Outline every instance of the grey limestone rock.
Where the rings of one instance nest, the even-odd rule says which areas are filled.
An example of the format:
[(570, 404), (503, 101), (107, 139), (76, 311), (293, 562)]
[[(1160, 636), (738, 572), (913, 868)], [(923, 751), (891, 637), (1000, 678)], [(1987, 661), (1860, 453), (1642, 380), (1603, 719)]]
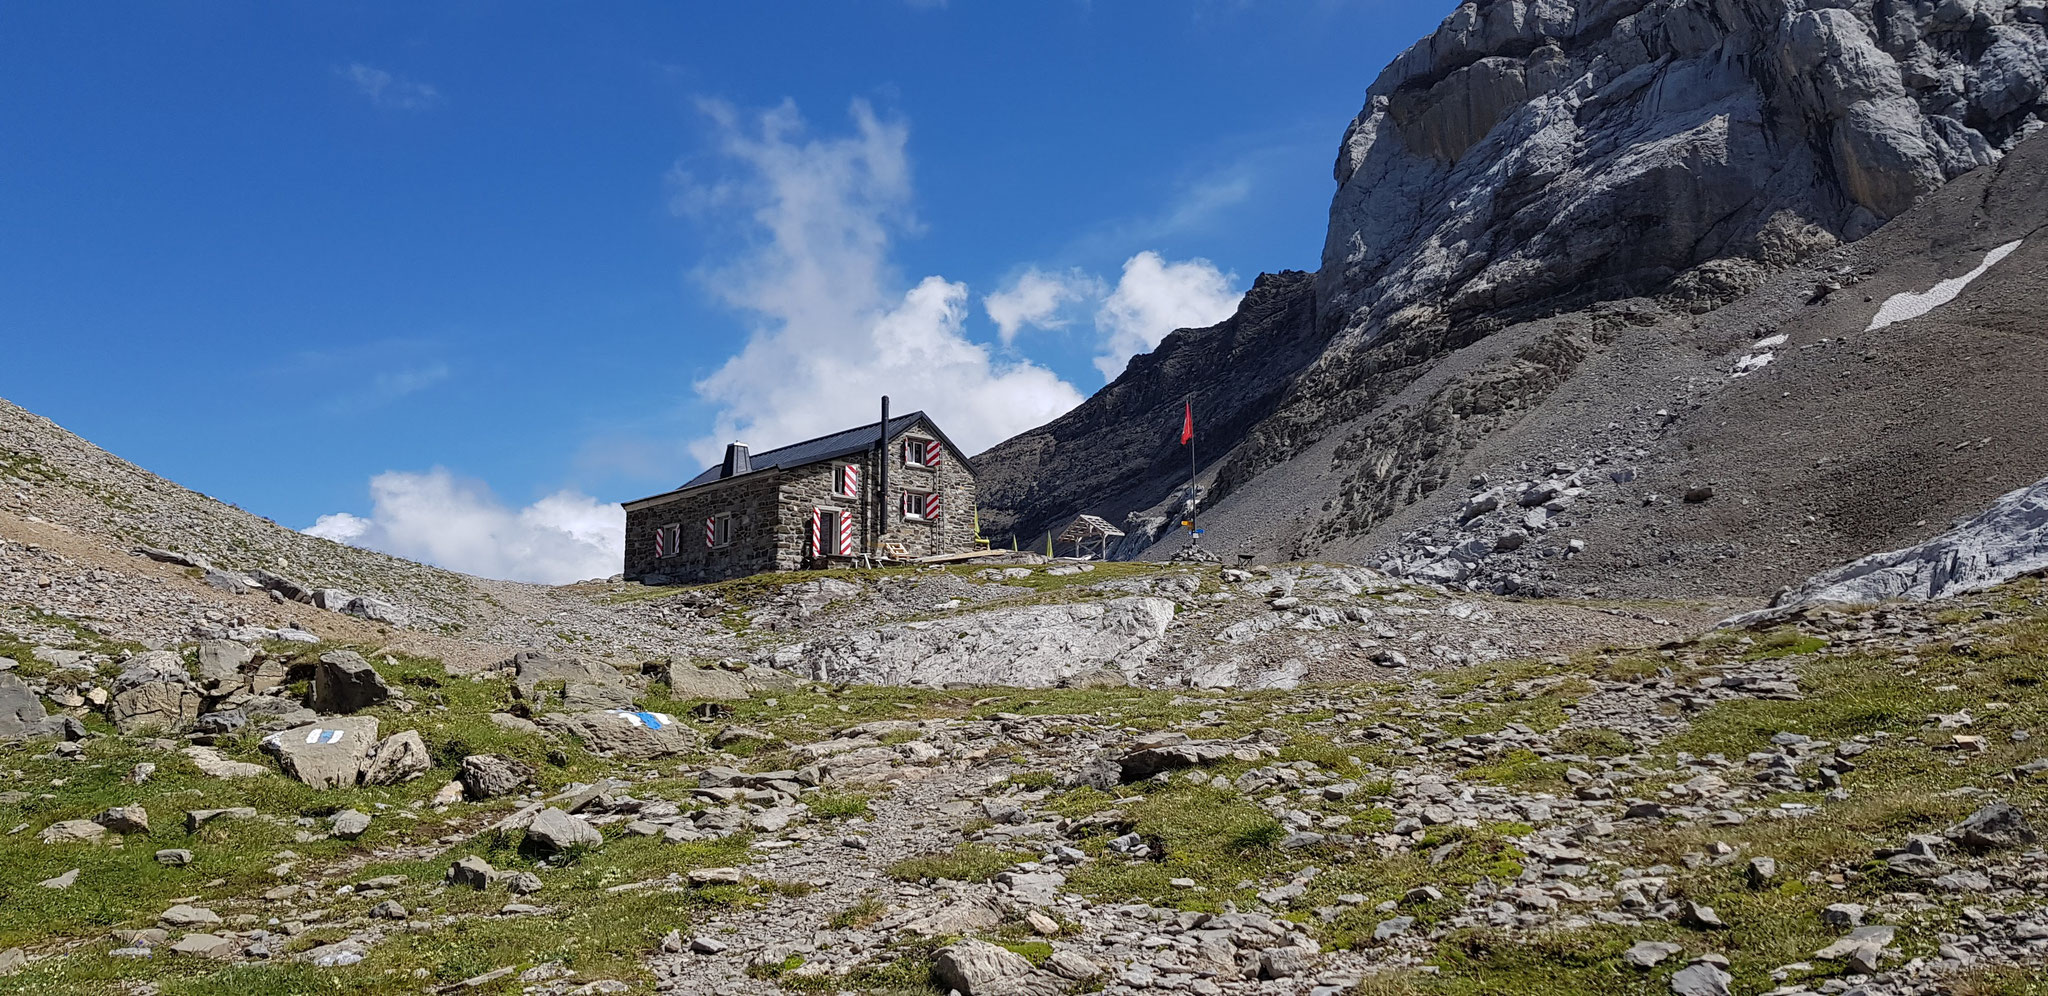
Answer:
[(940, 986), (967, 996), (996, 996), (1013, 992), (1015, 982), (1031, 975), (1035, 969), (1020, 955), (992, 943), (969, 938), (946, 946), (936, 952), (933, 965), (933, 976)]
[(323, 713), (349, 713), (388, 701), (392, 692), (382, 677), (368, 661), (355, 652), (342, 650), (323, 653), (318, 660), (314, 673), (314, 683), (310, 706)]
[(208, 639), (200, 642), (197, 653), (199, 682), (210, 692), (222, 693), (240, 688), (246, 682), (242, 672), (256, 657), (254, 649), (232, 641)]
[(1930, 600), (1981, 591), (2017, 577), (2048, 570), (2048, 478), (1999, 498), (1989, 509), (1952, 530), (1923, 543), (1908, 548), (1869, 556), (1815, 577), (1780, 597), (1773, 608), (1735, 617), (1723, 625), (1745, 625), (1774, 618), (1793, 608), (1824, 603), (1859, 604), (1905, 599)]
[(469, 856), (453, 862), (445, 877), (449, 884), (479, 890), (487, 888), (497, 874), (496, 870), (481, 857)]
[(749, 690), (744, 678), (723, 669), (701, 667), (687, 660), (669, 660), (660, 669), (660, 676), (670, 687), (672, 697), (682, 700), (722, 701), (748, 698)]
[(284, 773), (312, 787), (325, 789), (351, 786), (357, 783), (370, 749), (377, 742), (378, 722), (374, 717), (334, 717), (279, 732), (265, 739), (262, 745), (266, 751), (277, 757)]
[(1669, 985), (1674, 996), (1728, 996), (1733, 977), (1716, 965), (1701, 961), (1680, 970), (1671, 977)]
[(393, 785), (419, 777), (432, 767), (432, 757), (418, 731), (407, 730), (386, 737), (375, 746), (366, 761), (363, 772), (363, 783), (371, 785)]
[(599, 710), (570, 714), (550, 714), (542, 719), (542, 728), (567, 733), (581, 740), (594, 752), (626, 758), (648, 759), (681, 753), (697, 743), (696, 734), (681, 725), (674, 716), (658, 713), (621, 710)]
[(821, 638), (781, 651), (777, 664), (808, 673), (813, 679), (941, 686), (951, 682), (1045, 688), (1108, 668), (1128, 673), (1150, 662), (1177, 610), (1172, 600), (1154, 597), (1127, 597), (1098, 602), (1023, 607), (959, 615), (939, 621), (901, 623)]
[(337, 814), (331, 819), (331, 829), (334, 836), (343, 840), (355, 840), (368, 830), (371, 823), (371, 816), (353, 809), (349, 809)]
[(178, 655), (170, 651), (150, 651), (136, 656), (124, 663), (122, 672), (113, 685), (108, 711), (109, 717), (119, 731), (127, 735), (149, 730), (172, 732), (184, 729), (199, 716), (203, 702), (202, 696)]
[(526, 829), (526, 840), (544, 853), (555, 853), (578, 847), (594, 847), (603, 844), (603, 836), (587, 822), (555, 808), (548, 808), (535, 815)]
[(39, 696), (21, 679), (10, 673), (0, 672), (0, 741), (27, 738), (58, 737), (72, 740), (84, 732), (80, 728), (74, 736), (72, 730), (80, 724), (68, 717), (48, 715)]
[(465, 756), (459, 767), (457, 778), (462, 783), (466, 793), (471, 799), (488, 799), (517, 792), (533, 776), (532, 768), (499, 754)]

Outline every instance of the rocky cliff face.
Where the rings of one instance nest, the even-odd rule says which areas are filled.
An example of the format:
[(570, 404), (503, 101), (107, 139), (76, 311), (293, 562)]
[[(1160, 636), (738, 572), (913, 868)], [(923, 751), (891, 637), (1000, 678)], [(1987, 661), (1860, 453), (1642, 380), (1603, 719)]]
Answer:
[(1056, 531), (1080, 512), (1093, 512), (1117, 523), (1186, 486), (1189, 470), (1188, 451), (1178, 444), (1185, 400), (1197, 406), (1202, 448), (1219, 439), (1210, 462), (1274, 412), (1297, 373), (1323, 352), (1326, 327), (1315, 320), (1313, 275), (1291, 271), (1260, 276), (1232, 318), (1212, 328), (1175, 331), (1154, 352), (1134, 358), (1126, 371), (1083, 406), (1042, 427), (1004, 442), (977, 459), (984, 535), (1042, 547), (1046, 530)]
[[(1248, 543), (1273, 556), (1314, 556), (1330, 552), (1372, 560), (1403, 538), (1388, 532), (1411, 506), (1478, 475), (1527, 475), (1528, 450), (1491, 452), (1571, 386), (1630, 363), (1644, 380), (1695, 375), (1677, 368), (1741, 347), (1754, 297), (1773, 278), (1869, 235), (1954, 178), (2000, 161), (2043, 123), (2048, 11), (2040, 0), (1806, 2), (1793, 0), (1498, 0), (1465, 4), (1381, 73), (1339, 147), (1330, 224), (1312, 306), (1293, 310), (1319, 328), (1287, 330), (1286, 341), (1318, 349), (1305, 363), (1286, 352), (1251, 376), (1285, 385), (1253, 426), (1210, 450), (1204, 501), (1211, 545)], [(1032, 484), (991, 493), (1008, 521), (1036, 525), (1070, 509), (1111, 516), (1171, 500), (1171, 479), (1105, 493), (1085, 479), (1032, 474), (1014, 440), (987, 455), (988, 473), (1030, 476)], [(1636, 422), (1684, 391), (1585, 399), (1581, 421)], [(1099, 428), (1078, 450), (1123, 433), (1100, 396), (1060, 421)], [(1546, 463), (1613, 457), (1588, 443), (1548, 455)], [(1654, 340), (1659, 348), (1620, 362), (1609, 351)], [(1189, 333), (1183, 352), (1216, 337)], [(1221, 368), (1220, 353), (1197, 362)]]

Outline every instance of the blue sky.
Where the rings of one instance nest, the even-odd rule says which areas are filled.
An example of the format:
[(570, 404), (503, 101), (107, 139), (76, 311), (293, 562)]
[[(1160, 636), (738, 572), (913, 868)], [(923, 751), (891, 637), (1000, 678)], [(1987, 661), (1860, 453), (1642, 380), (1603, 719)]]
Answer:
[(730, 437), (764, 448), (868, 418), (880, 391), (935, 415), (973, 450), (1040, 423), (1088, 394), (1171, 327), (1219, 320), (1259, 271), (1317, 266), (1337, 143), (1378, 69), (1455, 6), (1390, 0), (1137, 3), (372, 4), (196, 2), (158, 5), (5, 4), (0, 15), (0, 394), (162, 475), (285, 524), (486, 575), (555, 581), (616, 571), (615, 503), (675, 486)]

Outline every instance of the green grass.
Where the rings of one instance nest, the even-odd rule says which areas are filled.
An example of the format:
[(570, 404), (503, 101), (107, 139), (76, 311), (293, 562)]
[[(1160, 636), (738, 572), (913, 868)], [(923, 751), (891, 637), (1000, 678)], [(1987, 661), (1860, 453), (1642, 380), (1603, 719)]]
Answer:
[(974, 843), (965, 843), (948, 852), (939, 852), (899, 860), (891, 865), (889, 871), (891, 877), (901, 881), (946, 880), (969, 882), (986, 882), (1020, 862), (1032, 860), (1037, 856), (1027, 852), (1005, 850)]
[(1596, 993), (1605, 996), (1669, 996), (1669, 976), (1685, 963), (1677, 958), (1649, 972), (1630, 967), (1620, 957), (1642, 935), (1619, 928), (1596, 929), (1509, 936), (1489, 931), (1459, 930), (1436, 947), (1435, 973), (1409, 972), (1367, 977), (1355, 991), (1356, 996), (1579, 996)]
[[(1123, 807), (1125, 819), (1099, 831), (1099, 836), (1081, 839), (1082, 847), (1099, 857), (1069, 874), (1069, 887), (1103, 901), (1146, 900), (1180, 908), (1215, 911), (1230, 901), (1249, 903), (1255, 888), (1242, 888), (1240, 882), (1261, 883), (1275, 873), (1305, 865), (1307, 855), (1277, 850), (1287, 831), (1270, 815), (1234, 791), (1177, 783)], [(1160, 861), (1134, 861), (1113, 855), (1102, 846), (1107, 839), (1129, 832), (1138, 833), (1164, 854)], [(1192, 891), (1170, 885), (1174, 878), (1191, 878), (1198, 884)]]
[(887, 904), (874, 894), (866, 894), (854, 903), (834, 914), (826, 921), (825, 926), (830, 929), (854, 929), (868, 926), (882, 919), (886, 914), (888, 909)]
[(1517, 749), (1509, 752), (1496, 761), (1468, 768), (1459, 775), (1460, 779), (1485, 782), (1496, 785), (1532, 788), (1552, 788), (1564, 785), (1564, 774), (1569, 765), (1563, 762), (1543, 760), (1533, 752), (1525, 749)]
[(871, 796), (865, 793), (829, 791), (814, 794), (804, 798), (812, 817), (825, 820), (836, 820), (865, 819), (869, 817)]

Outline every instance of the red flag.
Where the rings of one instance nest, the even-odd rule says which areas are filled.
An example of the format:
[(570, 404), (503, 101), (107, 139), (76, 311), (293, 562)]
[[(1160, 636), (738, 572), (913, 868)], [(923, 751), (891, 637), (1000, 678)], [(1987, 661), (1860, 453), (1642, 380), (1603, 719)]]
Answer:
[(1181, 445), (1188, 445), (1194, 437), (1194, 424), (1193, 420), (1191, 402), (1186, 402), (1184, 422), (1180, 440)]

